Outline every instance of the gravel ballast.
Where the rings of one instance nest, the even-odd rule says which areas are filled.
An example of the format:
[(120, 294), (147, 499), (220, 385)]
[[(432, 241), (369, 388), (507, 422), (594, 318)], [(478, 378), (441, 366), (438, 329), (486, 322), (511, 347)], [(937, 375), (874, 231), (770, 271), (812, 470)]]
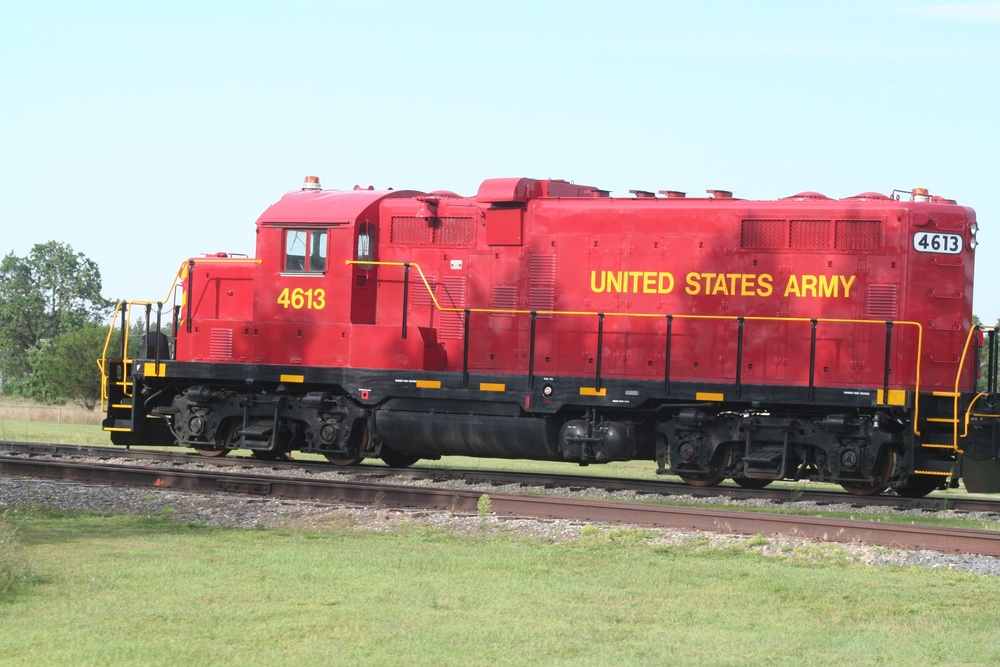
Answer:
[[(142, 489), (104, 485), (43, 481), (0, 476), (0, 508), (14, 514), (25, 508), (163, 516), (182, 523), (252, 529), (298, 528), (322, 530), (345, 530), (385, 533), (412, 526), (427, 526), (460, 533), (481, 535), (484, 531), (518, 538), (560, 543), (608, 532), (627, 530), (627, 526), (610, 526), (563, 520), (545, 520), (473, 515), (450, 512), (416, 511), (374, 506), (361, 506), (243, 496), (231, 494), (208, 494), (169, 489)], [(650, 543), (696, 545), (700, 548), (742, 548), (776, 558), (802, 557), (837, 558), (872, 566), (919, 566), (960, 571), (987, 576), (1000, 576), (1000, 559), (982, 556), (945, 554), (932, 551), (911, 551), (856, 544), (836, 544), (784, 537), (769, 537), (644, 528), (642, 533)], [(503, 493), (504, 488), (484, 488), (483, 493)], [(465, 490), (471, 486), (461, 482)]]

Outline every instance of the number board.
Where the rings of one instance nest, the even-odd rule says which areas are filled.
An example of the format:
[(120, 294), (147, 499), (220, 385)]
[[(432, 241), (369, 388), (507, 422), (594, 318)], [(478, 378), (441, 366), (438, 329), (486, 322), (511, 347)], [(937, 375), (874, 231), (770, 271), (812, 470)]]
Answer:
[(919, 252), (947, 254), (961, 254), (963, 247), (963, 239), (961, 235), (948, 233), (935, 233), (922, 231), (916, 233), (913, 238), (913, 249)]

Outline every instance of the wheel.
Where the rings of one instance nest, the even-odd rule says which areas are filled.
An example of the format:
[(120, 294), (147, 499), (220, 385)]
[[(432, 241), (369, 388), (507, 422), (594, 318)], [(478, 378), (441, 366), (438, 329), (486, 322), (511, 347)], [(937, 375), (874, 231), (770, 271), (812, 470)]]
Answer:
[(855, 482), (841, 481), (840, 484), (846, 491), (852, 495), (863, 497), (872, 496), (880, 494), (887, 489), (889, 480), (892, 475), (895, 464), (895, 454), (890, 447), (885, 447), (879, 457), (878, 466), (879, 470), (878, 481), (870, 482)]
[(677, 474), (687, 485), (700, 488), (718, 486), (723, 481), (724, 477), (708, 477), (694, 476), (683, 474)]
[(732, 477), (733, 481), (742, 488), (756, 490), (762, 489), (770, 485), (773, 480), (769, 479), (764, 479), (741, 477)]
[(862, 497), (874, 496), (882, 493), (887, 488), (887, 484), (875, 482), (874, 483), (858, 482), (841, 482), (840, 484), (846, 491), (852, 495)]
[(397, 468), (405, 468), (411, 466), (420, 459), (419, 455), (397, 452), (393, 450), (383, 447), (379, 456), (384, 463), (390, 467)]
[[(725, 474), (720, 474), (715, 476), (684, 474), (678, 473), (678, 476), (688, 485), (700, 488), (718, 486), (725, 478)], [(728, 469), (732, 459), (732, 448), (726, 445), (720, 445), (714, 452), (710, 466), (711, 470), (723, 472)]]
[(361, 456), (354, 456), (356, 457), (346, 456), (340, 457), (333, 455), (325, 455), (328, 461), (335, 466), (341, 467), (356, 466), (365, 458)]
[(201, 449), (195, 448), (195, 452), (202, 456), (209, 457), (223, 457), (227, 455), (232, 450), (228, 449)]

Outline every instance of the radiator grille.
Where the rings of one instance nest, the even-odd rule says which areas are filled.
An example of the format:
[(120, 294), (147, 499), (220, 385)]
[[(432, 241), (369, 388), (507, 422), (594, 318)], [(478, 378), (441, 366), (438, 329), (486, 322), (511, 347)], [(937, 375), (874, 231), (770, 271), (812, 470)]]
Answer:
[(827, 249), (831, 247), (831, 222), (827, 220), (790, 220), (790, 247), (794, 249)]
[(788, 246), (787, 228), (787, 221), (777, 219), (743, 219), (741, 226), (741, 248), (750, 249), (782, 249)]
[(879, 250), (882, 246), (882, 226), (879, 220), (836, 220), (836, 248), (844, 250)]
[(745, 219), (741, 221), (740, 244), (741, 249), (758, 250), (774, 250), (789, 249), (816, 250), (876, 251), (883, 249), (882, 232), (882, 222), (878, 220), (798, 220), (764, 219)]

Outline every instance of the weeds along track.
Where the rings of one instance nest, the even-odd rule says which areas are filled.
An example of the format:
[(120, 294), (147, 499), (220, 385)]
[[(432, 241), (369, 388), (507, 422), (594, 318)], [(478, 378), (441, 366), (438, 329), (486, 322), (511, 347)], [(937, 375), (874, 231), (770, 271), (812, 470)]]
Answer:
[[(2, 443), (0, 449), (12, 455), (0, 457), (0, 474), (84, 483), (123, 485), (299, 499), (324, 502), (401, 507), (472, 514), (488, 512), (497, 515), (650, 526), (673, 529), (788, 536), (839, 542), (851, 542), (909, 549), (928, 549), (942, 552), (1000, 556), (1000, 532), (962, 528), (950, 528), (706, 508), (683, 507), (647, 502), (630, 502), (428, 486), (422, 476), (437, 479), (468, 479), (462, 476), (490, 477), (489, 484), (538, 485), (542, 476), (442, 470), (402, 471), (372, 466), (345, 469), (319, 464), (206, 459), (165, 452), (126, 452), (110, 449), (76, 448), (49, 449), (46, 457), (41, 456), (44, 447), (36, 443)], [(557, 486), (564, 487), (579, 483), (606, 488), (608, 481), (635, 488), (644, 482), (559, 476)], [(109, 462), (113, 458), (120, 461), (124, 457), (145, 458), (148, 465)], [(421, 484), (397, 482), (400, 471)], [(278, 474), (295, 470), (297, 477)], [(90, 460), (67, 460), (71, 456)]]

